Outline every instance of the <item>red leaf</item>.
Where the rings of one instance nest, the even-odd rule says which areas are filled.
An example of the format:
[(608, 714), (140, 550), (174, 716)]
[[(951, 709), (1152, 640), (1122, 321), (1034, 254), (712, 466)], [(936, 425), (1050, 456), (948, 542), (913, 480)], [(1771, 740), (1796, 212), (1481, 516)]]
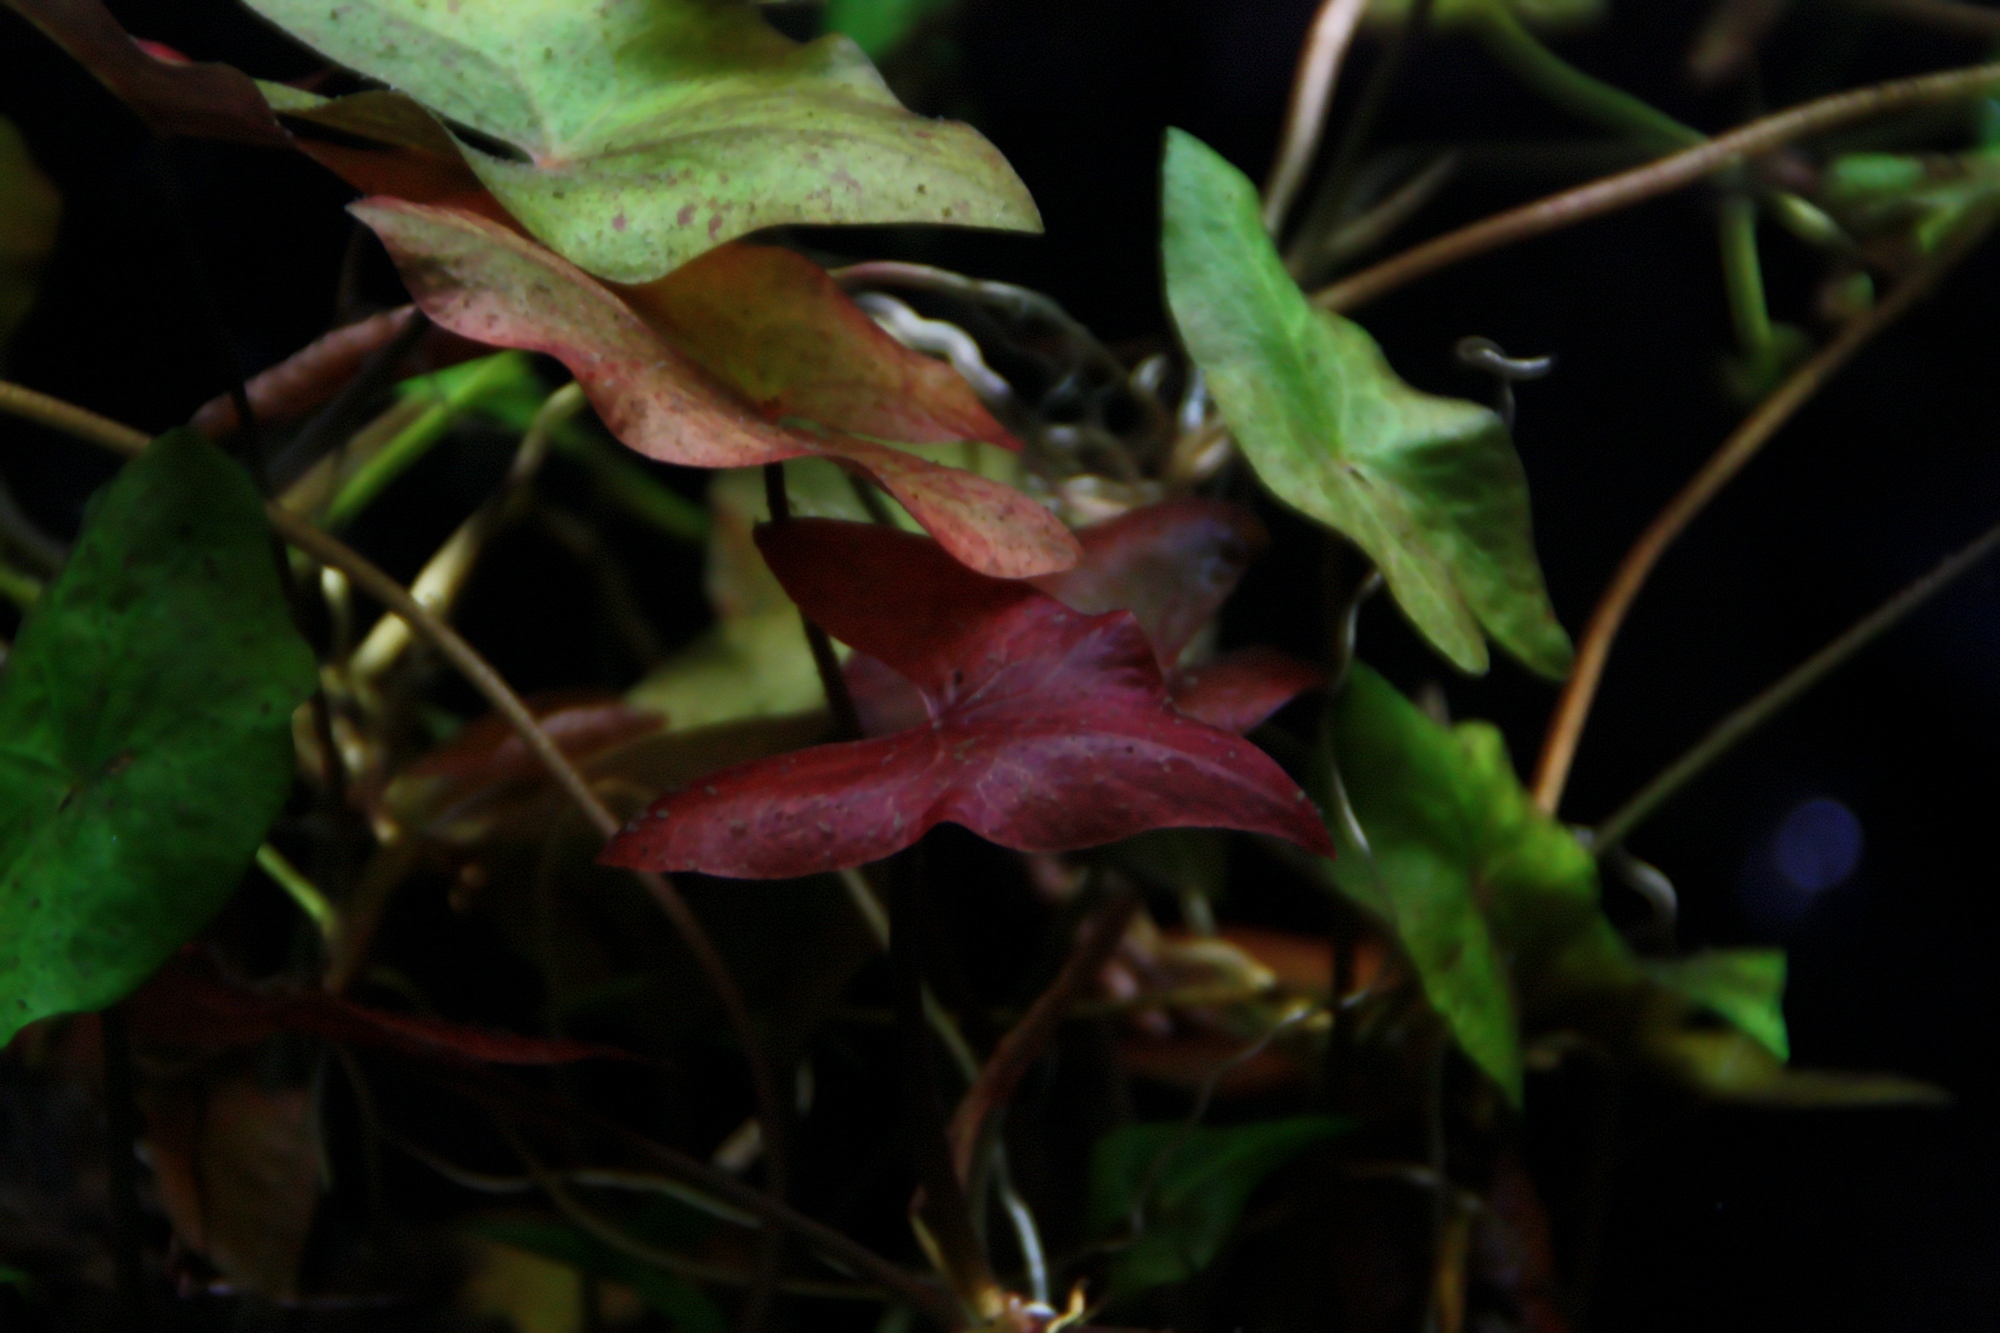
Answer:
[(169, 964), (132, 997), (132, 1029), (138, 1038), (162, 1046), (215, 1050), (256, 1043), (279, 1032), (295, 1032), (349, 1045), (382, 1048), (420, 1059), (449, 1064), (490, 1063), (517, 1065), (562, 1064), (593, 1058), (638, 1059), (634, 1054), (616, 1049), (561, 1039), (543, 1039), (370, 1008), (323, 992), (266, 992), (228, 983), (182, 961)]
[(161, 47), (135, 42), (99, 0), (6, 0), (158, 131), (278, 147), (291, 145), (252, 80), (238, 70), (222, 64), (189, 62)]
[(753, 878), (791, 877), (863, 864), (907, 847), (938, 822), (953, 821), (996, 843), (1027, 852), (1091, 847), (1159, 827), (1222, 827), (1274, 834), (1329, 855), (1332, 846), (1316, 809), (1273, 761), (1239, 737), (1184, 716), (1173, 707), (1151, 645), (1129, 612), (1083, 616), (1024, 583), (974, 574), (918, 536), (866, 525), (802, 519), (760, 528), (758, 542), (774, 572), (803, 611), (836, 637), (893, 668), (923, 692), (928, 724), (882, 738), (818, 747), (728, 769), (659, 802), (615, 838), (602, 858), (607, 864)]
[[(1229, 597), (1250, 561), (1269, 541), (1256, 515), (1239, 506), (1208, 499), (1183, 499), (1144, 507), (1078, 531), (1083, 556), (1072, 570), (1032, 580), (1035, 586), (1081, 613), (1130, 610), (1146, 632), (1168, 677), (1173, 702), (1183, 713), (1219, 727), (1244, 733), (1262, 722), (1286, 702), (1324, 679), (1315, 668), (1271, 649), (1246, 649), (1203, 665), (1171, 671), (1185, 647)], [(845, 669), (865, 734), (880, 735), (917, 725), (928, 716), (921, 697), (908, 682), (871, 657), (857, 653)]]
[(1269, 544), (1262, 523), (1246, 508), (1217, 500), (1188, 498), (1146, 506), (1082, 529), (1076, 534), (1084, 551), (1074, 569), (1038, 579), (1036, 586), (1076, 610), (1090, 614), (1121, 609), (1133, 612), (1152, 641), (1163, 665), (1171, 665), (1189, 642), (1230, 596), (1251, 560)]
[(1169, 681), (1175, 705), (1184, 713), (1214, 726), (1241, 733), (1255, 728), (1298, 694), (1323, 684), (1324, 674), (1312, 665), (1268, 647), (1251, 647), (1225, 654), (1207, 663), (1174, 671)]
[[(417, 313), (414, 307), (407, 306), (368, 317), (331, 331), (283, 361), (256, 375), (244, 386), (254, 418), (262, 425), (292, 421), (331, 400), (368, 359), (403, 333)], [(212, 439), (223, 439), (241, 428), (232, 396), (223, 393), (201, 406), (188, 423)]]
[[(436, 323), (477, 341), (551, 354), (570, 368), (608, 429), (631, 448), (662, 461), (707, 468), (752, 466), (810, 454), (827, 456), (878, 481), (958, 560), (997, 577), (1025, 577), (1069, 568), (1076, 560), (1077, 542), (1047, 510), (1011, 487), (845, 431), (911, 433), (920, 441), (1005, 438), (967, 388), (946, 370), (855, 322), (860, 313), (824, 275), (803, 275), (797, 255), (743, 245), (720, 257), (708, 256), (624, 297), (531, 240), (497, 223), (459, 210), (378, 198), (351, 206), (387, 245), (417, 303)], [(803, 412), (823, 416), (801, 427), (792, 418)]]

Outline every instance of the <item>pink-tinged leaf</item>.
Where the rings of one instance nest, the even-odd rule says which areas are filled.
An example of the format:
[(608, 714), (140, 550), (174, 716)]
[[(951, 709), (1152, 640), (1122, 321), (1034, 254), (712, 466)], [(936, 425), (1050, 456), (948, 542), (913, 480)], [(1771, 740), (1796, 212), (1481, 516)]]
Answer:
[[(956, 558), (985, 573), (1016, 579), (1070, 568), (1077, 556), (1077, 542), (1051, 513), (1012, 487), (844, 432), (856, 418), (873, 425), (922, 418), (936, 428), (922, 433), (944, 439), (968, 421), (961, 402), (878, 404), (866, 414), (853, 406), (865, 377), (854, 368), (884, 349), (872, 339), (788, 371), (782, 361), (758, 367), (749, 319), (720, 331), (717, 343), (697, 343), (694, 325), (665, 333), (609, 288), (515, 231), (463, 211), (377, 198), (351, 208), (386, 244), (419, 306), (437, 323), (476, 341), (553, 355), (571, 370), (609, 431), (635, 451), (666, 462), (709, 468), (752, 466), (807, 455), (822, 455), (875, 479)], [(808, 305), (789, 313), (772, 310), (756, 318), (798, 318), (831, 343), (846, 325), (810, 303), (843, 295), (830, 285), (797, 285)], [(785, 417), (790, 403), (859, 413), (802, 427)], [(894, 378), (914, 369), (901, 359), (872, 374)], [(656, 289), (647, 299), (653, 308), (662, 305)]]
[(771, 420), (804, 419), (826, 429), (915, 444), (979, 440), (1018, 452), (1020, 445), (989, 413), (969, 384), (948, 365), (903, 346), (877, 325), (822, 268), (790, 250), (738, 242), (714, 249), (651, 284), (616, 289), (641, 318)]
[(1269, 544), (1262, 523), (1246, 508), (1218, 500), (1187, 498), (1142, 507), (1082, 529), (1076, 534), (1084, 551), (1074, 569), (1037, 579), (1037, 587), (1076, 610), (1090, 614), (1122, 609), (1133, 612), (1154, 644), (1163, 665), (1171, 665), (1198, 631), (1211, 619), (1234, 590), (1250, 561)]
[(290, 147), (290, 142), (252, 80), (236, 69), (222, 64), (190, 62), (165, 48), (134, 41), (99, 0), (5, 0), (65, 50), (95, 78), (128, 105), (153, 129), (162, 133), (214, 138), (274, 147)]
[(632, 1060), (641, 1058), (619, 1049), (560, 1039), (537, 1038), (371, 1008), (322, 992), (261, 991), (229, 983), (184, 960), (169, 964), (131, 998), (131, 1019), (134, 1036), (157, 1047), (217, 1050), (256, 1043), (280, 1032), (298, 1033), (348, 1045), (379, 1048), (433, 1063), (466, 1064), (551, 1065), (596, 1058)]
[(1060, 851), (1098, 845), (1161, 827), (1221, 827), (1274, 834), (1326, 854), (1332, 847), (1317, 810), (1273, 761), (1238, 736), (1183, 716), (1172, 704), (1151, 644), (1129, 612), (1084, 616), (1025, 583), (984, 577), (951, 560), (934, 542), (886, 528), (821, 520), (795, 520), (762, 528), (757, 536), (767, 562), (804, 613), (842, 640), (900, 673), (921, 691), (930, 716), (925, 724), (890, 736), (810, 749), (725, 770), (658, 802), (614, 839), (602, 858), (607, 864), (753, 878), (795, 877), (874, 861), (910, 845), (938, 822), (955, 822), (998, 844), (1024, 851)]
[(1268, 647), (1251, 647), (1227, 653), (1207, 663), (1174, 671), (1169, 681), (1174, 703), (1181, 712), (1214, 726), (1241, 733), (1254, 729), (1296, 696), (1324, 684), (1324, 673), (1310, 664)]

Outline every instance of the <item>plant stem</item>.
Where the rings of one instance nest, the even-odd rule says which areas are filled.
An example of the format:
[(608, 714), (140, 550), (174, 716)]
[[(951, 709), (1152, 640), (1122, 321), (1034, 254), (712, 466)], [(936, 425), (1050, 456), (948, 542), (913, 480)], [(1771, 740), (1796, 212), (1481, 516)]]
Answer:
[[(487, 544), (514, 515), (517, 506), (545, 459), (556, 430), (585, 406), (581, 387), (573, 381), (552, 393), (541, 405), (523, 437), (501, 487), (461, 524), (424, 565), (409, 589), (414, 600), (441, 616), (448, 614)], [(348, 660), (347, 668), (353, 679), (372, 681), (393, 665), (408, 645), (413, 631), (408, 621), (386, 614), (372, 629)]]
[[(825, 631), (801, 611), (801, 621), (834, 725), (833, 739), (841, 741), (857, 739), (862, 735), (857, 711), (831, 640)], [(763, 478), (768, 510), (774, 523), (789, 521), (792, 515), (783, 463), (776, 462), (763, 465)]]
[(2000, 525), (1994, 526), (1921, 578), (1906, 587), (1786, 675), (1733, 712), (1604, 821), (1591, 833), (1590, 846), (1598, 856), (1617, 847), (1632, 830), (1675, 796), (1679, 791), (1758, 727), (1990, 555), (2000, 544)]
[(330, 957), (339, 949), (341, 933), (340, 913), (320, 890), (280, 852), (268, 842), (256, 849), (255, 860), (258, 867), (282, 889), (314, 924)]
[(1722, 200), (1717, 224), (1726, 295), (1740, 350), (1753, 361), (1767, 357), (1772, 346), (1773, 336), (1756, 237), (1758, 212), (1755, 202), (1745, 194), (1733, 191)]
[(906, 1130), (918, 1184), (909, 1215), (922, 1247), (969, 1311), (982, 1323), (993, 1320), (1003, 1309), (1001, 1292), (984, 1251), (946, 1133), (923, 1002), (925, 992), (922, 907), (922, 843), (890, 861), (890, 960), (894, 980), (903, 1101), (908, 1121)]
[(1663, 554), (1700, 512), (1814, 393), (1853, 358), (1868, 341), (1906, 312), (1985, 235), (1994, 220), (1990, 217), (1972, 223), (1901, 282), (1863, 318), (1856, 320), (1784, 381), (1737, 429), (1649, 525), (1626, 554), (1591, 616), (1545, 737), (1533, 784), (1536, 803), (1551, 815), (1558, 809), (1580, 738), (1599, 685), (1611, 645), (1636, 596)]
[(1706, 137), (1641, 100), (1587, 74), (1558, 57), (1529, 32), (1503, 0), (1488, 0), (1479, 6), (1475, 30), (1488, 52), (1517, 78), (1550, 101), (1603, 128), (1670, 148), (1687, 148), (1708, 142)]
[(1849, 90), (1764, 117), (1707, 142), (1632, 169), (1509, 210), (1418, 245), (1313, 294), (1314, 303), (1329, 310), (1350, 311), (1423, 276), (1502, 247), (1619, 210), (1672, 191), (1802, 137), (1893, 111), (1974, 96), (2000, 83), (2000, 62), (1946, 71)]
[(11, 603), (19, 610), (25, 612), (40, 596), (44, 588), (42, 580), (15, 568), (4, 560), (0, 560), (0, 597)]
[(385, 489), (444, 436), (459, 417), (494, 385), (519, 372), (519, 353), (500, 353), (486, 359), (474, 373), (455, 379), (445, 394), (386, 444), (341, 487), (327, 509), (325, 520), (329, 527), (344, 527)]
[[(1684, 149), (1707, 143), (1708, 137), (1619, 89), (1602, 82), (1562, 60), (1538, 40), (1501, 0), (1486, 0), (1476, 29), (1490, 52), (1518, 78), (1552, 102), (1605, 129), (1668, 149)], [(1726, 294), (1741, 351), (1754, 362), (1768, 356), (1772, 341), (1772, 332), (1756, 243), (1756, 207), (1753, 199), (1734, 191), (1724, 200), (1718, 224)]]
[[(341, 570), (349, 579), (407, 621), (495, 707), (603, 837), (613, 837), (621, 825), (497, 671), (451, 627), (416, 601), (403, 587), (360, 554), (276, 504), (267, 501), (266, 516), (277, 535), (321, 563)], [(718, 996), (750, 1070), (766, 1152), (771, 1192), (782, 1200), (787, 1185), (783, 1105), (745, 1001), (721, 955), (683, 897), (665, 876), (649, 872), (634, 873), (665, 913)], [(149, 441), (142, 433), (82, 408), (14, 384), (0, 380), (0, 410), (28, 418), (128, 455), (142, 451)]]
[(1025, 1016), (1006, 1033), (959, 1104), (949, 1126), (953, 1166), (961, 1182), (970, 1179), (973, 1160), (994, 1114), (1009, 1100), (1020, 1081), (1051, 1040), (1085, 989), (1095, 980), (1121, 941), (1140, 900), (1128, 885), (1113, 892), (1079, 927), (1073, 947), (1054, 980), (1036, 999)]
[(1328, 111), (1341, 68), (1366, 7), (1366, 0), (1322, 0), (1299, 57), (1279, 149), (1264, 191), (1263, 217), (1266, 230), (1275, 238), (1282, 232), (1284, 220), (1310, 169), (1323, 135)]
[(138, 1333), (148, 1325), (142, 1242), (139, 1230), (135, 1145), (139, 1130), (129, 1033), (122, 1004), (113, 1004), (100, 1013), (106, 1116), (106, 1153), (113, 1257), (117, 1283), (119, 1322), (126, 1333)]

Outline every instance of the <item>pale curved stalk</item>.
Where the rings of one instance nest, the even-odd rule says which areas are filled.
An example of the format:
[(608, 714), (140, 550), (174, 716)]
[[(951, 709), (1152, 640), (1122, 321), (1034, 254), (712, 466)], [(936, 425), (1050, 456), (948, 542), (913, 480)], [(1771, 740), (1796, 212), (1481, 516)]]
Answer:
[[(549, 451), (554, 430), (586, 406), (581, 387), (573, 381), (548, 396), (524, 434), (502, 486), (454, 531), (425, 565), (409, 588), (414, 601), (440, 615), (447, 615), (487, 544), (511, 515), (515, 502), (538, 472)], [(397, 616), (383, 615), (348, 661), (349, 675), (361, 683), (375, 679), (394, 664), (412, 640), (409, 622)]]
[(1344, 60), (1366, 7), (1366, 0), (1322, 0), (1299, 58), (1278, 153), (1264, 191), (1263, 217), (1266, 229), (1275, 237), (1307, 176), (1322, 139), (1328, 111)]
[(1795, 140), (1892, 111), (1962, 99), (2000, 85), (2000, 62), (1883, 83), (1828, 96), (1760, 119), (1704, 143), (1640, 166), (1515, 208), (1425, 242), (1314, 293), (1312, 302), (1327, 310), (1350, 311), (1416, 279), (1499, 248), (1619, 210), (1678, 189)]
[(1753, 411), (1642, 533), (1620, 563), (1577, 645), (1576, 657), (1545, 736), (1533, 783), (1534, 800), (1543, 811), (1553, 814), (1559, 807), (1580, 739), (1602, 677), (1610, 648), (1636, 597), (1665, 551), (1714, 497), (1822, 385), (1846, 365), (1868, 341), (1910, 309), (1960, 259), (1984, 237), (1994, 220), (1990, 217), (1972, 225), (1894, 287), (1869, 313), (1851, 324), (1796, 371)]

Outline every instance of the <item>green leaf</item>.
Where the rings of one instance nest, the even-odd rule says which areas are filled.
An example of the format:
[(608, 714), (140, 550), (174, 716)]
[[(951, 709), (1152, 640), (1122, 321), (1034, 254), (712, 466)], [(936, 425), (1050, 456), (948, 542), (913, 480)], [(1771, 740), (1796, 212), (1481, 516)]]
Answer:
[(1788, 1033), (1782, 1006), (1788, 963), (1784, 950), (1766, 949), (1712, 950), (1673, 960), (1646, 960), (1645, 972), (1654, 980), (1682, 994), (1733, 1024), (1737, 1029), (1760, 1044), (1781, 1062), (1789, 1059)]
[(1368, 334), (1349, 320), (1312, 308), (1284, 268), (1263, 230), (1256, 191), (1247, 178), (1192, 136), (1168, 131), (1164, 188), (1164, 253), (1168, 299), (1185, 345), (1201, 369), (1244, 453), (1273, 496), (1353, 540), (1377, 564), (1402, 611), (1439, 651), (1464, 671), (1482, 673), (1488, 661), (1481, 629), (1530, 668), (1555, 678), (1568, 672), (1570, 642), (1553, 615), (1534, 552), (1526, 480), (1505, 428), (1492, 410), (1467, 402), (1418, 393), (1397, 378)]
[[(725, 1333), (727, 1322), (719, 1308), (697, 1287), (680, 1277), (623, 1252), (573, 1226), (564, 1223), (527, 1218), (493, 1218), (475, 1222), (470, 1229), (475, 1235), (568, 1265), (584, 1273), (629, 1285), (651, 1309), (666, 1316), (678, 1333)], [(635, 1233), (666, 1230), (688, 1245), (698, 1241), (704, 1227), (673, 1216), (672, 1205), (645, 1210), (625, 1228)]]
[(34, 299), (41, 265), (53, 248), (62, 211), (60, 195), (34, 162), (21, 135), (10, 120), (0, 116), (0, 356), (4, 356), (5, 346), (27, 315)]
[(1829, 162), (1821, 181), (1819, 201), (1852, 230), (1864, 236), (1906, 229), (1920, 253), (1932, 253), (1971, 215), (2000, 203), (2000, 148), (1988, 147), (1966, 153), (1918, 155), (1871, 153), (1846, 154)]
[(314, 659), (289, 620), (260, 499), (242, 469), (192, 432), (176, 431), (157, 440), (94, 499), (73, 555), (27, 618), (0, 680), (0, 1042), (35, 1018), (108, 1005), (130, 991), (207, 921), (232, 890), (286, 796), (292, 775), (291, 713), (316, 685)]
[[(1322, 865), (1335, 887), (1383, 922), (1415, 968), (1428, 1001), (1464, 1052), (1517, 1102), (1521, 1094), (1522, 1064), (1515, 1001), (1480, 899), (1487, 877), (1506, 861), (1517, 874), (1524, 869), (1519, 840), (1526, 801), (1510, 771), (1495, 772), (1479, 731), (1449, 730), (1432, 721), (1366, 666), (1357, 662), (1333, 708), (1334, 758), (1352, 817), (1330, 820), (1340, 855)], [(1534, 850), (1561, 862), (1560, 873), (1593, 875), (1589, 857), (1569, 838), (1568, 853), (1551, 844)]]
[(953, 0), (828, 0), (823, 17), (824, 31), (847, 35), (873, 60), (879, 61), (896, 48), (922, 20), (949, 7)]
[(408, 94), (450, 124), (466, 126), (510, 150), (500, 157), (459, 140), (464, 159), (483, 183), (532, 234), (597, 276), (628, 283), (652, 280), (730, 238), (775, 225), (910, 222), (1037, 230), (1040, 219), (1025, 189), (994, 147), (965, 125), (916, 117), (901, 107), (852, 40), (835, 34), (801, 46), (780, 35), (741, 0), (609, 0), (585, 7), (549, 0), (251, 0), (252, 8), (333, 59)]
[(1089, 1220), (1091, 1234), (1108, 1238), (1138, 1233), (1120, 1252), (1111, 1270), (1108, 1296), (1117, 1298), (1192, 1276), (1213, 1261), (1236, 1226), (1250, 1195), (1266, 1177), (1308, 1147), (1346, 1131), (1350, 1123), (1339, 1116), (1310, 1115), (1227, 1127), (1188, 1127), (1180, 1123), (1126, 1125), (1109, 1133), (1094, 1146), (1091, 1165)]

